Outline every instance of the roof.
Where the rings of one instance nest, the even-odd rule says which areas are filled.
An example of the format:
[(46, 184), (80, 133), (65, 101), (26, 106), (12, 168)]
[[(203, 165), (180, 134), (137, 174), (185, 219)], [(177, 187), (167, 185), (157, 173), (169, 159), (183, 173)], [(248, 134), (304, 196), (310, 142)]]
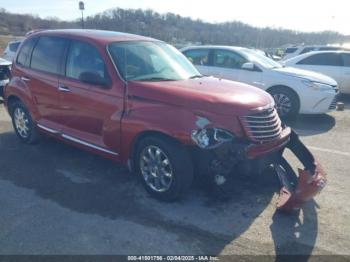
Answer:
[(248, 49), (248, 48), (236, 46), (232, 46), (218, 45), (201, 45), (199, 46), (188, 46), (184, 48), (181, 49), (181, 51), (185, 51), (191, 49), (222, 49), (227, 50), (240, 51)]
[(289, 59), (282, 61), (285, 63), (292, 62), (296, 62), (301, 60), (312, 55), (328, 53), (343, 54), (350, 54), (350, 51), (338, 50), (326, 50), (324, 51), (313, 51), (309, 52), (299, 55), (293, 57)]
[(30, 34), (30, 37), (36, 35), (46, 35), (65, 36), (69, 36), (79, 38), (83, 38), (88, 39), (102, 43), (106, 43), (124, 41), (160, 41), (155, 39), (138, 35), (112, 31), (101, 30), (85, 29), (60, 29), (56, 30), (41, 30)]

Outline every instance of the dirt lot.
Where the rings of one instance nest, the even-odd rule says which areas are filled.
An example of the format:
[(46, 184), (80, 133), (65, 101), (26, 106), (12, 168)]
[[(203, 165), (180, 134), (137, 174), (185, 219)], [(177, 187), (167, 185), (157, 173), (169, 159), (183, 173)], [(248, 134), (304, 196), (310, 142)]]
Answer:
[(110, 161), (82, 151), (51, 139), (45, 139), (39, 145), (29, 146), (21, 144), (16, 137), (4, 108), (0, 107), (0, 254), (202, 254), (222, 255), (227, 254), (262, 254), (266, 255), (285, 254), (337, 254), (350, 255), (350, 178), (349, 174), (350, 162), (350, 97), (345, 97), (346, 110), (342, 112), (334, 112), (328, 115), (301, 117), (298, 121), (292, 124), (323, 165), (329, 176), (329, 183), (322, 193), (313, 201), (305, 205), (298, 214), (284, 215), (275, 212), (276, 188), (266, 179), (256, 181), (238, 179), (231, 200), (222, 202), (213, 199), (199, 188), (194, 188), (186, 198), (176, 203), (162, 203), (150, 198), (135, 178), (123, 168)]

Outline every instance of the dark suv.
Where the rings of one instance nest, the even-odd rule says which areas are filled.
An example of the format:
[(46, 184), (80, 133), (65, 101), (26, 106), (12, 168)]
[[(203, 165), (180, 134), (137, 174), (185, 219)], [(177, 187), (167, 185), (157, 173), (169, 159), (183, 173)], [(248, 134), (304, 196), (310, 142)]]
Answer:
[[(172, 46), (157, 40), (140, 36), (114, 32), (87, 30), (53, 30), (34, 33), (28, 36), (21, 45), (12, 68), (12, 79), (5, 89), (5, 101), (13, 121), (14, 128), (20, 140), (26, 143), (33, 143), (37, 141), (41, 132), (66, 142), (126, 164), (139, 175), (147, 191), (157, 198), (170, 201), (176, 199), (189, 189), (195, 173), (212, 182), (213, 186), (224, 189), (229, 177), (243, 170), (256, 172), (272, 165), (281, 179), (283, 189), (279, 203), (279, 208), (292, 209), (298, 207), (301, 202), (309, 199), (324, 186), (326, 179), (322, 170), (291, 129), (282, 124), (274, 108), (274, 102), (271, 96), (262, 90), (240, 83), (202, 76), (182, 54)], [(286, 147), (290, 148), (301, 160), (306, 168), (300, 175), (308, 178), (307, 183), (291, 186), (285, 183), (293, 171), (281, 155)], [(298, 179), (294, 173), (292, 180)]]

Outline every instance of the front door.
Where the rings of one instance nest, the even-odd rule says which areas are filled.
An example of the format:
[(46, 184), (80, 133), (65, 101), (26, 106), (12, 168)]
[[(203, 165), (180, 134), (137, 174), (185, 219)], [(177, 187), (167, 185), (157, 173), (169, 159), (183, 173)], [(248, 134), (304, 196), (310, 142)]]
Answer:
[[(88, 43), (72, 40), (67, 53), (65, 72), (64, 76), (59, 79), (60, 103), (61, 110), (60, 123), (63, 127), (63, 134), (65, 138), (107, 153), (116, 155), (120, 148), (120, 122), (123, 110), (123, 104), (124, 84), (119, 81), (111, 81), (112, 72), (108, 72), (105, 62), (106, 57), (103, 57), (96, 47)], [(86, 75), (93, 74), (102, 82), (90, 82)]]

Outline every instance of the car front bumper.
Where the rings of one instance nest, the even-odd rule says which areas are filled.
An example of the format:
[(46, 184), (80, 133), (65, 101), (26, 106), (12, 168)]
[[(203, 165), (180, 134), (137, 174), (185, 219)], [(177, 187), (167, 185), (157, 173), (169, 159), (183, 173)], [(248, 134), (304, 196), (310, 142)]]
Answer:
[(309, 96), (313, 98), (311, 100), (311, 98), (306, 101), (301, 102), (300, 114), (321, 114), (329, 112), (335, 110), (336, 106), (337, 98), (339, 94), (339, 91), (333, 90), (330, 91), (318, 92), (314, 92), (313, 94), (309, 94)]
[[(225, 178), (219, 181), (227, 181), (238, 173), (256, 175), (265, 174), (267, 170), (277, 176), (280, 182), (280, 194), (277, 203), (277, 209), (281, 211), (291, 211), (300, 208), (301, 204), (313, 198), (325, 185), (327, 181), (326, 175), (321, 166), (315, 159), (311, 153), (301, 141), (296, 133), (288, 127), (285, 127), (280, 138), (275, 142), (260, 144), (253, 144), (247, 141), (239, 141), (226, 143), (215, 149), (210, 150), (206, 150), (195, 148), (192, 154), (196, 167), (198, 173), (211, 178), (220, 176)], [(299, 175), (295, 174), (292, 168), (283, 156), (285, 149), (289, 149), (299, 160), (303, 164), (304, 168), (299, 170)], [(213, 185), (216, 180), (212, 179)], [(220, 187), (225, 185), (214, 185)]]

